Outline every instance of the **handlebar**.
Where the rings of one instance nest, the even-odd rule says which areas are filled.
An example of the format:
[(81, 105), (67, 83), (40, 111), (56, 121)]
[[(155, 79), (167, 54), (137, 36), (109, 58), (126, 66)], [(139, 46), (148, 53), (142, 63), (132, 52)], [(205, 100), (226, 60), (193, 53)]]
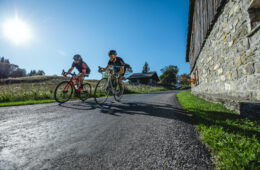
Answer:
[(66, 72), (63, 70), (62, 73), (62, 75), (67, 74), (68, 74), (74, 77), (75, 75), (76, 77), (76, 75), (75, 71), (74, 73), (70, 73)]
[[(103, 70), (101, 69), (105, 69), (103, 67), (99, 66), (98, 67), (98, 71)], [(110, 68), (107, 68), (106, 72), (112, 71), (114, 69)]]

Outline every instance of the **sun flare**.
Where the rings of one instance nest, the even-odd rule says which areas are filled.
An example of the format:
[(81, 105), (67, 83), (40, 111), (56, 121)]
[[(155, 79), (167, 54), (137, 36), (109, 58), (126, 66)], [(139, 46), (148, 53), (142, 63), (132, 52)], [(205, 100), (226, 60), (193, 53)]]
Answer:
[(30, 27), (23, 21), (16, 17), (15, 19), (11, 19), (4, 22), (3, 27), (3, 32), (5, 36), (6, 37), (10, 40), (16, 44), (22, 44), (28, 42), (32, 37), (32, 35)]

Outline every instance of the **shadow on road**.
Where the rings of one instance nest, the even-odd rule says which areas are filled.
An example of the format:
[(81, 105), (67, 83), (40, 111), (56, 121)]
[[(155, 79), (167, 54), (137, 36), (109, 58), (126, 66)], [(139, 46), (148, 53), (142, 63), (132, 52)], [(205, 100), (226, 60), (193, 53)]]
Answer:
[(67, 108), (79, 110), (93, 110), (97, 108), (97, 106), (95, 102), (84, 102), (80, 101), (78, 102), (71, 102), (60, 104), (58, 105), (65, 108)]
[(158, 117), (162, 118), (173, 119), (185, 122), (193, 125), (202, 124), (208, 126), (212, 125), (221, 126), (223, 130), (229, 133), (237, 134), (241, 134), (244, 136), (251, 137), (255, 136), (260, 139), (260, 133), (256, 130), (251, 129), (247, 129), (243, 127), (240, 127), (234, 124), (227, 124), (226, 121), (231, 120), (242, 123), (243, 125), (243, 118), (239, 115), (232, 114), (223, 112), (210, 112), (208, 111), (203, 114), (196, 115), (196, 119), (192, 117), (183, 109), (177, 105), (172, 105), (168, 104), (148, 103), (121, 103), (123, 104), (112, 105), (106, 109), (102, 107), (101, 112), (103, 113), (110, 114), (114, 116), (120, 116), (120, 114), (139, 115), (144, 115)]
[(191, 118), (184, 109), (176, 107), (172, 107), (174, 106), (169, 104), (148, 103), (135, 103), (131, 102), (133, 103), (122, 103), (115, 105), (106, 105), (101, 108), (101, 112), (106, 114), (110, 114), (116, 116), (120, 116), (120, 114), (125, 114), (134, 115), (138, 114), (139, 115), (144, 115), (157, 117), (178, 120), (186, 122), (190, 124), (193, 124), (193, 120)]

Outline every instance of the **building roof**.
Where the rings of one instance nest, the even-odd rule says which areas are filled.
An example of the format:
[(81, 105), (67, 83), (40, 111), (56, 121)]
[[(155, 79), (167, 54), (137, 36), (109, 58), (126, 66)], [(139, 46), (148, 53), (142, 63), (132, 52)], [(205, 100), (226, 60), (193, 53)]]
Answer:
[[(222, 12), (221, 8), (222, 9), (228, 1), (229, 0), (208, 0), (203, 2), (208, 2), (206, 3), (200, 3), (200, 7), (202, 5), (209, 4), (207, 5), (211, 4), (212, 10), (211, 8), (211, 13), (210, 15), (211, 21), (207, 23), (208, 25), (205, 36), (203, 38), (203, 42), (201, 42), (201, 45), (199, 50), (200, 52), (205, 43), (205, 41), (213, 28), (214, 24), (216, 23), (217, 19)], [(189, 2), (189, 9), (188, 28), (187, 36), (186, 51), (186, 62), (190, 62), (190, 58), (189, 57), (191, 41), (192, 28), (194, 23), (192, 22), (198, 22), (198, 20), (193, 21), (195, 6), (195, 2), (197, 2), (199, 1), (191, 0)], [(201, 20), (203, 20), (203, 18), (198, 18)], [(203, 1), (201, 0), (198, 2), (202, 2)], [(193, 65), (192, 68), (194, 65), (194, 63), (191, 64)], [(197, 60), (197, 56), (195, 56), (196, 58)], [(203, 17), (205, 17), (204, 15)]]
[(189, 3), (189, 10), (188, 25), (187, 39), (186, 50), (186, 62), (189, 62), (189, 53), (190, 47), (189, 49), (190, 45), (191, 36), (192, 28), (193, 21), (194, 7), (194, 0), (190, 0)]
[(158, 81), (159, 80), (158, 76), (156, 72), (149, 72), (147, 73), (135, 73), (128, 77), (128, 79), (135, 79), (148, 78), (152, 78), (154, 75)]

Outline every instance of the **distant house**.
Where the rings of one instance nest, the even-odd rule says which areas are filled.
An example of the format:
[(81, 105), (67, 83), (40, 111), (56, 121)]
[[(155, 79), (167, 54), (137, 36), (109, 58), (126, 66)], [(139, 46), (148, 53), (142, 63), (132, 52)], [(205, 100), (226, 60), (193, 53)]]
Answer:
[(135, 73), (128, 77), (127, 79), (128, 79), (130, 84), (135, 85), (141, 84), (152, 85), (157, 85), (157, 83), (159, 80), (158, 76), (156, 72), (150, 72), (146, 73)]

